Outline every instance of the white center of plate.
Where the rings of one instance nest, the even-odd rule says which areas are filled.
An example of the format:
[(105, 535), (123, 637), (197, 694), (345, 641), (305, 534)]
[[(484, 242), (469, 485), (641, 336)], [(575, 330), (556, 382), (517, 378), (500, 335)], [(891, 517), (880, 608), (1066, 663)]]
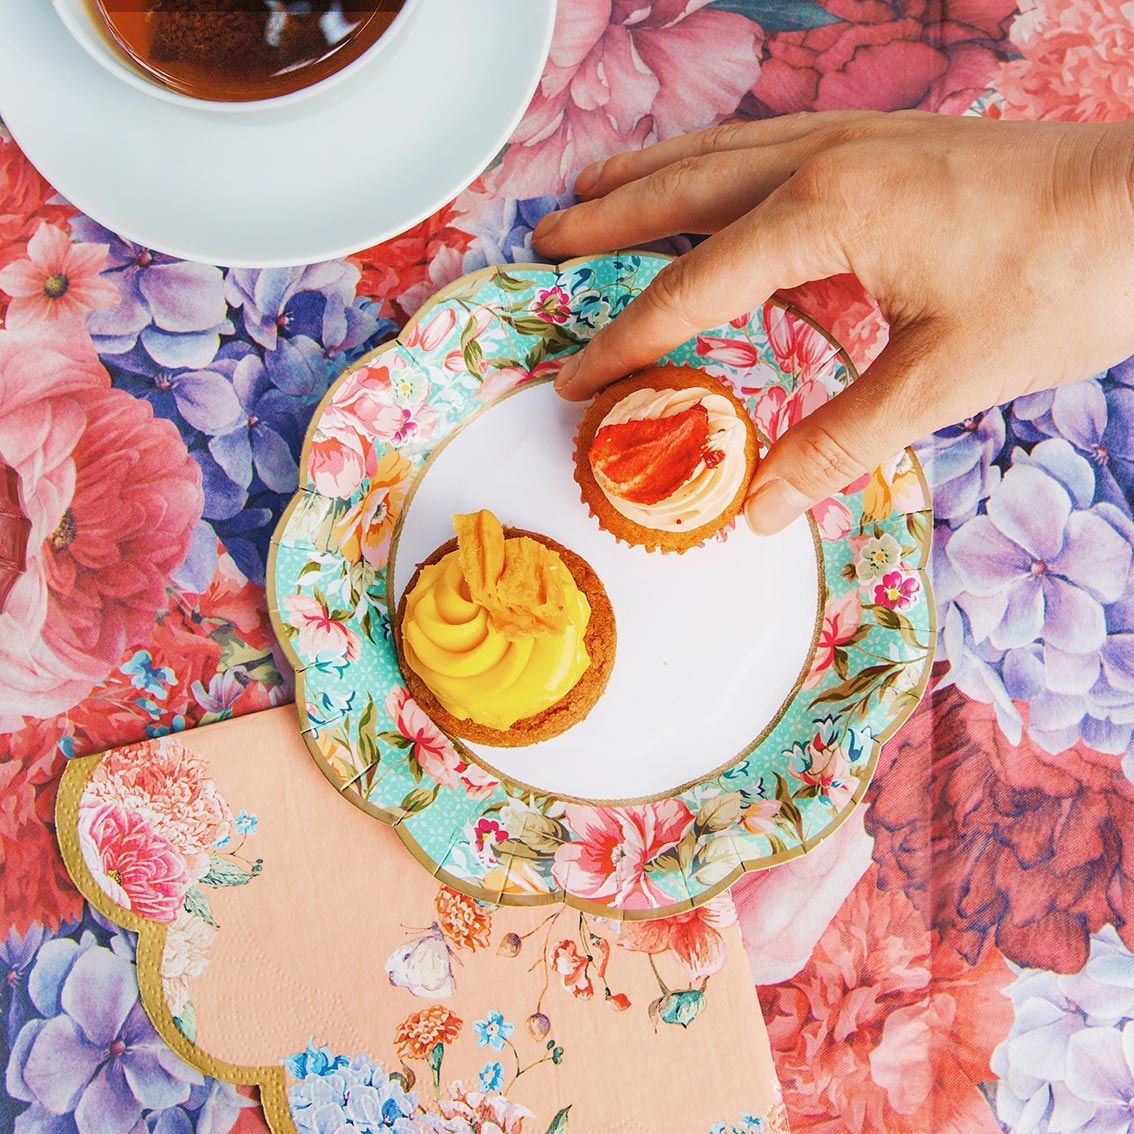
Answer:
[(506, 524), (549, 536), (587, 559), (602, 581), (613, 605), (618, 629), (615, 665), (605, 694), (586, 718), (556, 738), (526, 747), (503, 748), (466, 744), (473, 757), (494, 773), (547, 794), (594, 801), (623, 802), (669, 794), (731, 763), (762, 735), (797, 685), (811, 656), (819, 607), (819, 567), (811, 526), (805, 517), (774, 537), (756, 537), (740, 521), (724, 542), (715, 541), (682, 555), (651, 553), (616, 542), (589, 514), (573, 478), (574, 437), (584, 407), (560, 400), (550, 384), (527, 385), (466, 424), (438, 449), (420, 479), (404, 518), (394, 564), (394, 609), (418, 564), (453, 536), (452, 515), (489, 509)]

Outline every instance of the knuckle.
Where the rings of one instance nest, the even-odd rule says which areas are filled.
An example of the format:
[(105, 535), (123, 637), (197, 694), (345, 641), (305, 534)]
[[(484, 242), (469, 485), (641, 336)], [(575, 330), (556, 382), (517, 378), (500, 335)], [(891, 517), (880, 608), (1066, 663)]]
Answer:
[(642, 297), (649, 296), (652, 303), (665, 317), (676, 320), (685, 325), (694, 325), (690, 313), (689, 279), (687, 271), (682, 260), (678, 259), (667, 265), (657, 276)]
[(777, 120), (791, 129), (809, 127), (814, 127), (821, 119), (821, 115), (813, 111), (797, 111), (781, 117)]
[(597, 184), (608, 183), (621, 184), (631, 178), (636, 160), (640, 157), (641, 151), (633, 151), (628, 153), (624, 152), (613, 155), (604, 160)]
[(825, 146), (832, 149), (848, 146), (871, 139), (876, 136), (878, 129), (877, 123), (871, 119), (863, 119), (834, 126), (825, 131), (822, 139)]
[(851, 453), (846, 444), (825, 428), (804, 422), (794, 428), (799, 460), (796, 464), (796, 475), (792, 477), (797, 487), (807, 495), (815, 497), (846, 485), (863, 473), (865, 465)]
[(664, 166), (653, 175), (653, 187), (660, 196), (670, 198), (680, 198), (686, 191), (697, 163), (696, 157), (684, 157)]
[(729, 150), (741, 147), (744, 143), (747, 134), (746, 123), (725, 123), (713, 126), (703, 131), (700, 135), (698, 141), (698, 151), (703, 156), (722, 150)]
[(863, 204), (859, 187), (870, 182), (864, 179), (857, 161), (848, 159), (846, 154), (838, 155), (822, 152), (804, 161), (785, 185), (792, 204), (804, 211), (815, 215), (840, 216), (857, 215)]
[(826, 155), (821, 154), (804, 162), (794, 173), (787, 184), (790, 193), (797, 202), (804, 205), (819, 204), (828, 200), (837, 184), (839, 176), (837, 163), (831, 161)]

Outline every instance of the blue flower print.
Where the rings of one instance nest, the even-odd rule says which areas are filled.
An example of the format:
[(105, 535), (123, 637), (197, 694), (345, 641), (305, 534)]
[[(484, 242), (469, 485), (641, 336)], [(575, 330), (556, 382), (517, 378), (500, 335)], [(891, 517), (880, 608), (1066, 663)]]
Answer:
[(476, 1033), (478, 1046), (488, 1046), (497, 1051), (503, 1051), (506, 1042), (514, 1031), (514, 1025), (506, 1021), (501, 1013), (497, 1011), (489, 1011), (487, 1019), (474, 1021), (473, 1026)]
[(315, 1048), (313, 1038), (305, 1051), (288, 1057), (283, 1061), (288, 1070), (298, 1081), (311, 1076), (325, 1076), (341, 1067), (347, 1066), (351, 1061), (345, 1056), (333, 1055), (329, 1047), (325, 1046)]
[(764, 1119), (745, 1112), (738, 1122), (732, 1123), (721, 1122), (716, 1124), (710, 1129), (709, 1134), (764, 1134), (766, 1127)]
[(168, 694), (168, 689), (175, 681), (174, 670), (165, 666), (155, 667), (150, 652), (145, 650), (139, 650), (126, 662), (121, 667), (121, 673), (131, 677), (131, 686), (159, 699), (165, 699)]
[(504, 1066), (499, 1062), (485, 1063), (480, 1073), (479, 1078), (481, 1089), (486, 1092), (499, 1092), (504, 1085)]
[[(991, 1067), (995, 1077), (993, 1101), (1004, 1130), (1055, 1131), (1061, 1126), (1079, 1132), (1128, 1131), (1134, 1088), (1134, 958), (1110, 925), (1091, 937), (1090, 958), (1080, 972), (1066, 975), (1034, 969), (1018, 969), (1016, 979), (1004, 991), (1015, 1009), (1011, 1031), (992, 1053)], [(1053, 1113), (1073, 1117), (1074, 1121), (1052, 1121)]]
[(184, 731), (186, 724), (186, 720), (183, 714), (176, 714), (167, 724), (157, 725), (147, 725), (146, 734), (149, 739), (156, 739), (163, 736)]
[(242, 809), (235, 818), (235, 827), (238, 834), (245, 835), (249, 835), (254, 833), (258, 824), (258, 818)]
[(412, 1118), (417, 1108), (417, 1096), (402, 1089), (400, 1080), (388, 1077), (380, 1064), (364, 1056), (346, 1062), (343, 1056), (332, 1056), (326, 1048), (317, 1049), (310, 1045), (307, 1051), (286, 1061), (290, 1071), (306, 1071), (301, 1081), (290, 1088), (288, 1098), (291, 1113), (300, 1134), (341, 1134), (353, 1130), (373, 1134), (420, 1134), (420, 1125)]

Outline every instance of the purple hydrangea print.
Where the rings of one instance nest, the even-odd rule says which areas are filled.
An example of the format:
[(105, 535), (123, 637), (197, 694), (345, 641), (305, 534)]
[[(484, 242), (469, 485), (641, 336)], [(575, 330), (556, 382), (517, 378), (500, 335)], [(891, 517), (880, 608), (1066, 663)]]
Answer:
[(71, 225), (77, 239), (109, 245), (107, 264), (102, 276), (116, 284), (122, 297), (117, 307), (91, 313), (87, 325), (100, 355), (120, 355), (140, 347), (157, 367), (174, 369), (198, 367), (209, 363), (220, 345), (221, 336), (234, 333), (225, 302), (223, 274), (219, 268), (181, 261), (121, 239), (88, 218), (79, 215)]
[(519, 200), (496, 197), (484, 200), (484, 206), (473, 221), (471, 228), (476, 236), (465, 253), (463, 267), (467, 273), (489, 265), (538, 262), (543, 259), (532, 248), (532, 231), (545, 214), (569, 206), (575, 199), (572, 193), (549, 195)]
[(161, 1109), (188, 1102), (190, 1086), (203, 1083), (202, 1076), (173, 1053), (155, 1032), (140, 1002), (136, 974), (130, 962), (101, 946), (62, 939), (43, 946), (28, 983), (32, 1000), (43, 1017), (25, 1022), (13, 1045), (7, 1075), (7, 1090), (11, 1096), (31, 1104), (23, 1125), (36, 1130), (36, 1123), (49, 1124), (51, 1118), (72, 1115), (79, 1134), (106, 1134), (110, 1131), (130, 1132), (147, 1109)]
[(917, 452), (934, 487), (935, 518), (952, 522), (974, 516), (979, 506), (999, 484), (1002, 469), (994, 463), (1002, 453), (1006, 438), (1006, 427), (1001, 409), (994, 407), (986, 412), (938, 432), (918, 445)]
[[(526, 199), (484, 198), (467, 194), (458, 200), (458, 206), (472, 206), (471, 215), (461, 217), (461, 226), (474, 234), (474, 239), (465, 253), (462, 266), (464, 272), (471, 272), (489, 265), (542, 262), (543, 258), (532, 248), (532, 233), (537, 224), (547, 213), (565, 208), (577, 200), (572, 192), (556, 195), (545, 195)], [(684, 236), (676, 236), (641, 246), (649, 250), (671, 255), (680, 255), (692, 246), (691, 240)]]
[(1080, 973), (1064, 976), (1040, 970), (1022, 970), (1006, 991), (1013, 1003), (1016, 1017), (1009, 1035), (993, 1052), (992, 1069), (999, 1079), (995, 1087), (995, 1110), (1007, 1130), (1040, 1134), (1132, 1134), (1134, 1126), (1134, 957), (1124, 946), (1112, 926), (1107, 926), (1091, 938), (1090, 958)]
[[(1127, 753), (1134, 739), (1134, 605), (1130, 598), (1134, 530), (1130, 503), (1134, 480), (1134, 366), (1126, 362), (1104, 376), (1022, 398), (927, 439), (918, 446), (933, 488), (936, 523), (932, 567), (939, 612), (939, 658), (949, 662), (947, 679), (971, 697), (993, 705), (1009, 738), (1018, 740), (1025, 719), (1018, 706), (1026, 703), (1029, 734), (1049, 751), (1059, 752), (1081, 741), (1107, 753)], [(1134, 779), (1134, 760), (1127, 754), (1127, 773)]]
[(91, 911), (69, 936), (54, 937), (36, 926), (23, 939), (12, 933), (0, 946), (0, 965), (8, 968), (3, 1002), (11, 1047), (0, 1092), (0, 1119), (15, 1134), (229, 1134), (241, 1109), (252, 1104), (230, 1085), (207, 1079), (180, 1059), (157, 1035), (141, 1004), (133, 958), (133, 937)]
[(219, 539), (245, 576), (262, 584), (271, 532), (297, 485), (297, 462), (310, 416), (332, 380), (353, 360), (397, 332), (395, 324), (375, 316), (373, 303), (355, 297), (360, 270), (344, 260), (291, 269), (243, 270), (188, 264), (120, 239), (84, 217), (75, 222), (81, 238), (106, 243), (110, 249), (104, 276), (115, 282), (123, 299), (115, 309), (94, 313), (88, 325), (113, 385), (149, 402), (156, 415), (174, 423), (201, 470), (206, 505), (187, 557), (173, 581), (194, 593), (204, 590), (215, 573)]

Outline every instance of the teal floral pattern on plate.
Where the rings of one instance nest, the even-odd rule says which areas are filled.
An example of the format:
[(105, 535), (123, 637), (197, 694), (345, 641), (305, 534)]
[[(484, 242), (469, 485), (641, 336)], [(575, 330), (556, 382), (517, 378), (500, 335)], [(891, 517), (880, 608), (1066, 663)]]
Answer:
[[(394, 827), (415, 856), (444, 883), (488, 902), (527, 904), (561, 900), (607, 917), (664, 917), (707, 901), (742, 874), (805, 853), (839, 824), (863, 796), (883, 743), (911, 713), (928, 680), (936, 627), (925, 571), (932, 525), (929, 497), (917, 459), (907, 450), (811, 510), (811, 527), (820, 546), (822, 615), (809, 669), (765, 737), (739, 761), (668, 797), (620, 806), (593, 805), (534, 793), (500, 781), (436, 726), (410, 696), (398, 666), (388, 611), (387, 577), (390, 549), (415, 478), (432, 451), (467, 419), (523, 383), (545, 378), (644, 289), (668, 260), (660, 255), (632, 252), (549, 265), (492, 267), (454, 282), (423, 308), (398, 338), (347, 370), (333, 386), (312, 420), (300, 465), (300, 488), (274, 536), (268, 579), (273, 621), (298, 674), (297, 704), (307, 745), (330, 779), (356, 804)], [(829, 334), (776, 300), (683, 344), (662, 361), (702, 367), (732, 387), (769, 443), (855, 378), (852, 364)]]

